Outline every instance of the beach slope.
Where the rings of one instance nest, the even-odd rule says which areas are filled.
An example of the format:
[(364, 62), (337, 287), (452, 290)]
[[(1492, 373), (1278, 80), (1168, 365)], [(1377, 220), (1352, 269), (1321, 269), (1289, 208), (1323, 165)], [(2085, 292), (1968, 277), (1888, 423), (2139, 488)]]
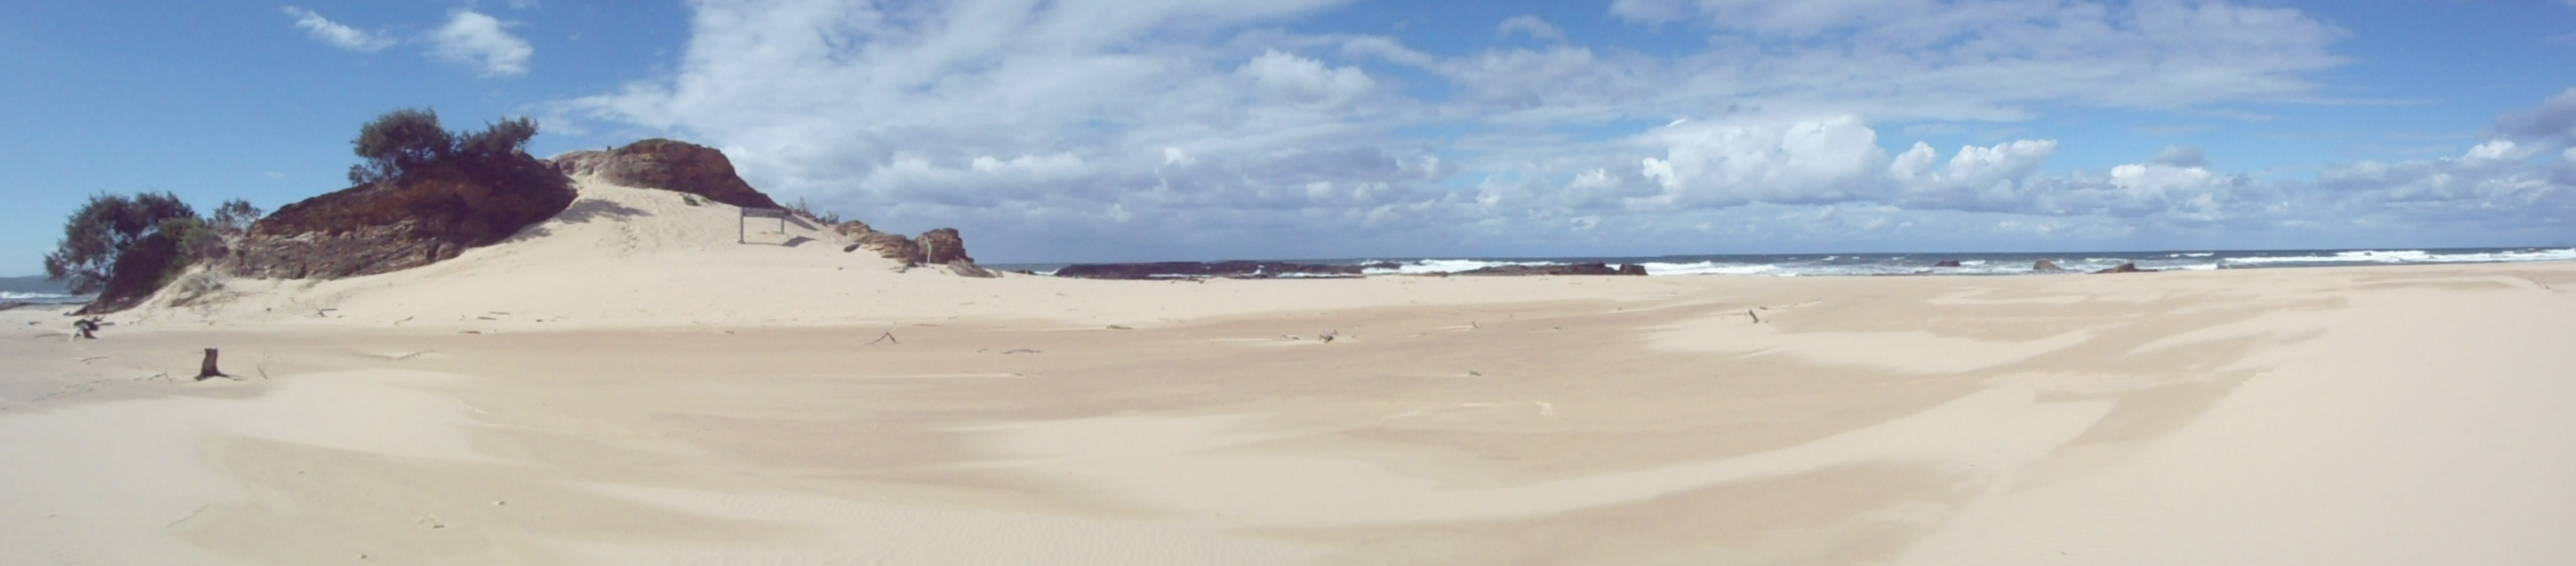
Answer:
[[(1685, 277), (1376, 278), (1308, 281), (1083, 281), (1019, 275), (976, 280), (849, 251), (824, 228), (752, 219), (722, 205), (584, 180), (573, 209), (506, 242), (419, 269), (332, 281), (227, 280), (114, 317), (102, 340), (70, 341), (56, 312), (0, 311), (0, 470), (0, 563), (1076, 563), (1095, 564), (1316, 563), (1832, 563), (1993, 564), (2560, 563), (2576, 561), (2575, 412), (2576, 264), (2546, 263), (2008, 277), (1747, 278)], [(228, 379), (190, 381), (203, 348), (220, 348)]]

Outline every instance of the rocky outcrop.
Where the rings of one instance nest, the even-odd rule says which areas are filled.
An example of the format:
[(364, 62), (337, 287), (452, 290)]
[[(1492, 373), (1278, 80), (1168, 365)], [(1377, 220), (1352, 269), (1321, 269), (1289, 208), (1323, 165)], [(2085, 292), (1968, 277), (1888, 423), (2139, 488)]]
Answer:
[(1054, 276), (1080, 278), (1134, 280), (1168, 278), (1204, 278), (1208, 277), (1256, 279), (1286, 276), (1310, 277), (1357, 276), (1370, 266), (1361, 265), (1302, 264), (1289, 262), (1236, 260), (1211, 262), (1171, 262), (1084, 264), (1069, 265), (1056, 271)]
[(949, 272), (955, 275), (974, 278), (996, 278), (1001, 277), (998, 273), (975, 265), (971, 260), (958, 260), (946, 264)]
[(922, 256), (919, 263), (937, 265), (942, 265), (962, 261), (970, 263), (974, 260), (967, 254), (962, 238), (955, 228), (938, 228), (923, 233), (915, 240), (920, 247)]
[(858, 220), (833, 225), (834, 232), (856, 240), (842, 251), (849, 252), (865, 249), (876, 252), (882, 257), (903, 261), (907, 266), (920, 265), (953, 265), (962, 263), (972, 267), (973, 260), (967, 253), (960, 232), (952, 228), (939, 228), (924, 233), (917, 239), (879, 231)]
[(722, 203), (741, 207), (780, 208), (778, 203), (754, 189), (739, 177), (727, 157), (716, 149), (685, 142), (656, 138), (639, 141), (608, 151), (584, 150), (563, 154), (551, 160), (552, 166), (566, 175), (596, 175), (608, 182), (625, 186), (661, 189), (697, 195)]
[(885, 258), (898, 260), (908, 266), (921, 264), (921, 248), (912, 239), (899, 235), (877, 231), (863, 222), (850, 221), (834, 225), (834, 232), (853, 239), (854, 243), (844, 248), (843, 252), (853, 252), (864, 249), (874, 252)]
[(1932, 267), (1939, 268), (1953, 268), (1962, 267), (1961, 261), (1955, 260), (1942, 260), (1935, 263)]
[(359, 185), (290, 204), (254, 224), (223, 265), (224, 270), (237, 275), (266, 278), (338, 278), (390, 272), (453, 258), (465, 249), (497, 243), (568, 208), (576, 195), (565, 178), (538, 160), (521, 154), (489, 171), (470, 173), (450, 170), (429, 170), (409, 179)]
[(2052, 261), (2043, 259), (2035, 262), (2032, 268), (2033, 271), (2052, 272), (2064, 270)]
[(1643, 266), (1631, 264), (1614, 267), (1598, 262), (1592, 263), (1544, 265), (1498, 265), (1460, 272), (1456, 275), (1496, 276), (1575, 275), (1618, 275), (1639, 276), (1646, 275)]
[(2135, 262), (2125, 263), (2118, 266), (2091, 272), (2095, 274), (2138, 273), (2143, 272), (2150, 272), (2155, 271), (2150, 269), (2142, 269), (2136, 266)]

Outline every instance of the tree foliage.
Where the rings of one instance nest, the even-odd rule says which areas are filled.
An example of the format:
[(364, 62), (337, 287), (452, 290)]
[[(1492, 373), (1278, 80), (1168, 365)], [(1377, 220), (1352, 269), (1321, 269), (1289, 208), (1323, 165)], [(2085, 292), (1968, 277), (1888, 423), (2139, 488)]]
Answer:
[(372, 183), (400, 177), (430, 164), (445, 161), (456, 149), (457, 139), (441, 126), (434, 110), (406, 108), (389, 112), (362, 126), (361, 134), (353, 143), (353, 152), (367, 161), (350, 170), (350, 180), (355, 183)]
[[(119, 270), (135, 264), (122, 260), (129, 250), (150, 238), (160, 234), (167, 221), (181, 219), (196, 221), (197, 213), (173, 194), (163, 192), (126, 195), (96, 194), (65, 222), (63, 238), (58, 241), (57, 250), (44, 256), (44, 264), (48, 278), (63, 284), (74, 293), (94, 293), (106, 289)], [(172, 246), (179, 244), (177, 238), (183, 234), (167, 236)], [(157, 275), (161, 266), (151, 266)]]
[(504, 172), (539, 130), (534, 120), (525, 117), (498, 121), (477, 132), (451, 132), (443, 128), (434, 110), (405, 108), (389, 112), (362, 126), (360, 136), (353, 141), (353, 152), (367, 161), (351, 167), (349, 178), (352, 183), (367, 184), (398, 180), (443, 168), (473, 174), (508, 176)]
[(470, 163), (492, 163), (521, 152), (525, 145), (539, 132), (536, 123), (529, 118), (521, 117), (488, 124), (485, 130), (464, 135), (459, 138), (455, 150), (457, 156)]
[(246, 200), (236, 198), (228, 200), (217, 207), (209, 220), (210, 225), (225, 236), (239, 236), (247, 232), (248, 228), (263, 215), (263, 211)]

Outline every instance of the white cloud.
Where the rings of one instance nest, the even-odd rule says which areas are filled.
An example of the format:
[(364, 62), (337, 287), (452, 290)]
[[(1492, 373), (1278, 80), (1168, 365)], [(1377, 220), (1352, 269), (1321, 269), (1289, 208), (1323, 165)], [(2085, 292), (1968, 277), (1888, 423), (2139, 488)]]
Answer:
[(475, 68), (484, 76), (513, 76), (525, 74), (534, 51), (529, 42), (507, 31), (508, 24), (490, 16), (470, 10), (456, 10), (446, 24), (429, 33), (426, 37), (431, 44), (431, 54), (441, 59)]
[(1533, 39), (1545, 41), (1563, 42), (1568, 39), (1561, 29), (1534, 15), (1522, 15), (1506, 19), (1497, 26), (1497, 34), (1508, 37), (1516, 33), (1525, 34)]
[(1888, 178), (1896, 185), (1894, 203), (1921, 209), (1981, 210), (1998, 211), (2025, 208), (2027, 181), (2057, 149), (2056, 140), (2021, 140), (1988, 147), (1965, 146), (1961, 148), (1946, 165), (1937, 170), (1931, 168), (1938, 155), (1928, 144), (1918, 142), (1909, 150), (1896, 157), (1888, 168)]
[(1376, 83), (1357, 67), (1328, 67), (1318, 60), (1305, 58), (1275, 50), (1271, 50), (1239, 67), (1236, 72), (1269, 92), (1302, 101), (1330, 104), (1343, 103), (1365, 95)]
[(1665, 158), (1642, 158), (1640, 174), (1662, 187), (1661, 194), (1632, 199), (1630, 205), (1645, 209), (1671, 209), (1679, 207), (1723, 207), (1755, 202), (1779, 204), (1843, 202), (1868, 197), (1870, 182), (1883, 168), (1887, 158), (1877, 144), (1876, 133), (1851, 115), (1784, 123), (1726, 124), (1690, 122), (1669, 126), (1646, 136), (1667, 147)]
[(295, 18), (295, 25), (305, 30), (315, 38), (340, 48), (360, 52), (374, 52), (391, 46), (396, 42), (383, 34), (361, 30), (330, 20), (314, 11), (290, 5), (281, 7), (283, 12)]

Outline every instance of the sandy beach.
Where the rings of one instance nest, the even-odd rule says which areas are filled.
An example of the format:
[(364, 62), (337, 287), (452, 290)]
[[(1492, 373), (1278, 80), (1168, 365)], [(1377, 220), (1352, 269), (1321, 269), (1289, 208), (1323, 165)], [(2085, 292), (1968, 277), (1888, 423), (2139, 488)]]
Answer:
[[(973, 280), (851, 252), (817, 226), (760, 226), (740, 245), (738, 213), (664, 192), (585, 183), (573, 209), (509, 242), (416, 270), (326, 282), (241, 280), (111, 317), (101, 340), (68, 341), (69, 320), (46, 308), (0, 311), (0, 562), (39, 564), (1735, 564), (2541, 564), (2576, 560), (2576, 357), (2576, 263), (2540, 263), (1991, 277), (1378, 277), (1332, 280), (1087, 281), (1022, 275)], [(219, 348), (229, 379), (190, 382), (202, 348)]]

